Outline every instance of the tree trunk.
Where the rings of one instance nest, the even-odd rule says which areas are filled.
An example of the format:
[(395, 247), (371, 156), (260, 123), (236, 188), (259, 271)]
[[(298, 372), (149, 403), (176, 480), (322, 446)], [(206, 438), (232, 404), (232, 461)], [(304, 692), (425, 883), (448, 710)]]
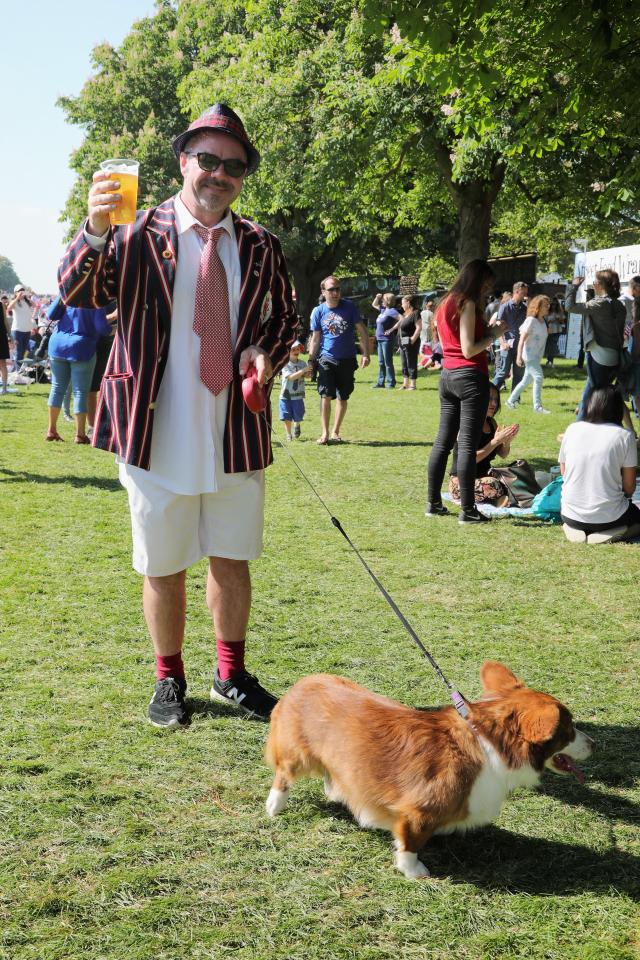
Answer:
[(476, 183), (468, 185), (459, 185), (456, 198), (459, 225), (458, 252), (459, 265), (462, 266), (471, 260), (476, 258), (485, 259), (489, 256), (489, 239), (493, 200), (488, 190), (478, 190)]
[(457, 210), (459, 231), (458, 242), (458, 257), (460, 266), (475, 258), (487, 259), (489, 252), (489, 244), (491, 220), (493, 206), (504, 181), (505, 169), (501, 158), (497, 155), (489, 165), (484, 176), (468, 181), (457, 181), (452, 178), (451, 148), (448, 144), (433, 140), (433, 147), (436, 160)]
[(315, 306), (317, 306), (320, 293), (320, 284), (331, 272), (322, 261), (319, 265), (312, 257), (299, 256), (287, 259), (288, 265), (293, 278), (293, 283), (296, 295), (297, 312), (301, 316), (305, 332), (308, 332), (311, 313)]

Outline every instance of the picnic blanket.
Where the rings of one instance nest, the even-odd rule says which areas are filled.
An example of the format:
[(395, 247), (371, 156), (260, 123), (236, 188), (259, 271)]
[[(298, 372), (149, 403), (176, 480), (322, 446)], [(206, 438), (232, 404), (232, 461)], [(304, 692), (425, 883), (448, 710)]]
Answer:
[[(498, 507), (488, 504), (481, 503), (476, 505), (479, 512), (486, 516), (496, 517), (499, 516), (534, 516), (533, 512), (531, 508), (521, 508), (509, 506)], [(451, 495), (447, 492), (442, 492), (442, 499), (452, 502)]]

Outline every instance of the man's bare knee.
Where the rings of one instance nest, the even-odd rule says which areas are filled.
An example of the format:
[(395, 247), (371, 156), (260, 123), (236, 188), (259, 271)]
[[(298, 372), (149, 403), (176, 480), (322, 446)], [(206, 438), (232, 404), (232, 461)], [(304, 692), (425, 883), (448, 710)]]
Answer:
[(186, 569), (177, 573), (158, 577), (146, 576), (146, 581), (150, 588), (155, 592), (161, 593), (163, 592), (174, 591), (184, 586), (186, 578)]
[(216, 578), (245, 576), (249, 571), (249, 561), (218, 557), (209, 557), (209, 564), (211, 572)]

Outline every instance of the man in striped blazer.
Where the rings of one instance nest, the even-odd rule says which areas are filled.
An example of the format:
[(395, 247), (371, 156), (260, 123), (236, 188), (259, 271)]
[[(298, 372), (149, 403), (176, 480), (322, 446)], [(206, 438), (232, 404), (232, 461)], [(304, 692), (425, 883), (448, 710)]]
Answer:
[(297, 325), (292, 293), (279, 240), (262, 227), (231, 212), (229, 207), (240, 193), (244, 179), (261, 161), (238, 116), (225, 104), (215, 104), (172, 142), (184, 181), (180, 193), (154, 208), (138, 212), (134, 223), (111, 228), (109, 216), (119, 202), (117, 173), (96, 172), (89, 195), (88, 219), (68, 247), (60, 266), (59, 285), (66, 304), (96, 307), (118, 300), (118, 330), (100, 393), (92, 444), (117, 454), (121, 482), (128, 492), (132, 526), (134, 568), (144, 576), (143, 605), (155, 652), (157, 681), (147, 715), (154, 725), (171, 729), (187, 723), (186, 683), (182, 652), (186, 615), (186, 569), (205, 556), (209, 559), (207, 601), (215, 629), (218, 661), (210, 696), (249, 715), (267, 719), (277, 700), (244, 668), (244, 644), (252, 598), (248, 561), (258, 557), (262, 549), (264, 470), (272, 461), (269, 411), (254, 415), (243, 401), (241, 381), (252, 364), (263, 386), (286, 363)]

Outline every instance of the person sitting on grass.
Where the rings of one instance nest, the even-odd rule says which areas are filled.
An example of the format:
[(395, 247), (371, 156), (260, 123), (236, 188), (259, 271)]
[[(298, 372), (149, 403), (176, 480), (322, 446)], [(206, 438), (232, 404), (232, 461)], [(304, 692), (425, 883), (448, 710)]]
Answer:
[(305, 392), (304, 378), (312, 374), (312, 366), (299, 359), (303, 344), (297, 339), (290, 349), (289, 360), (282, 370), (281, 375), (281, 388), (279, 402), (280, 419), (284, 424), (288, 442), (301, 436), (301, 423), (304, 418), (305, 410), (304, 402)]
[(424, 343), (421, 349), (421, 356), (419, 362), (419, 366), (423, 369), (427, 369), (431, 368), (435, 370), (442, 369), (443, 352), (437, 328), (437, 324), (434, 317), (431, 326), (431, 340)]
[[(494, 384), (490, 384), (490, 390), (488, 407), (477, 449), (476, 460), (475, 502), (500, 506), (508, 504), (508, 491), (500, 480), (489, 475), (492, 460), (497, 456), (506, 458), (510, 451), (511, 443), (520, 429), (518, 423), (503, 427), (499, 427), (494, 417), (500, 412), (500, 391)], [(453, 459), (449, 483), (449, 493), (453, 502), (460, 505), (460, 490), (457, 473), (457, 442), (453, 450)]]
[(521, 380), (513, 389), (506, 403), (511, 410), (520, 402), (520, 395), (526, 386), (533, 380), (533, 410), (537, 413), (547, 414), (551, 412), (543, 407), (541, 394), (543, 378), (541, 362), (544, 355), (548, 333), (545, 319), (550, 309), (550, 298), (542, 294), (532, 298), (527, 307), (527, 316), (520, 329), (516, 361), (518, 367), (525, 366), (525, 371)]
[(634, 528), (634, 532), (640, 532), (640, 508), (630, 500), (636, 487), (637, 446), (633, 434), (622, 426), (624, 405), (621, 390), (611, 385), (594, 389), (587, 394), (583, 419), (570, 424), (563, 436), (559, 457), (560, 470), (564, 479), (561, 498), (561, 518), (566, 527), (583, 532), (587, 535), (604, 532), (619, 527)]

